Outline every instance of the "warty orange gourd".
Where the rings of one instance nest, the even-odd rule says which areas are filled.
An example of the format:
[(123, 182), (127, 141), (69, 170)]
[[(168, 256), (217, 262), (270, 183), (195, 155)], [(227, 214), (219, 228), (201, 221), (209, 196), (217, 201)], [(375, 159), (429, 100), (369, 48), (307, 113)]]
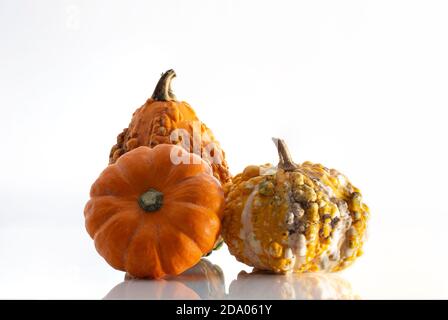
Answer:
[(212, 132), (205, 124), (200, 121), (192, 107), (186, 101), (178, 101), (171, 89), (171, 83), (176, 74), (174, 70), (169, 70), (163, 74), (157, 84), (153, 94), (143, 105), (134, 112), (129, 126), (120, 133), (117, 138), (117, 142), (112, 148), (109, 155), (109, 163), (115, 163), (120, 156), (140, 146), (145, 146), (154, 147), (159, 144), (174, 144), (179, 145), (188, 151), (197, 154), (210, 164), (213, 170), (214, 175), (223, 183), (229, 182), (231, 177), (225, 157), (225, 153), (221, 148), (219, 143), (215, 138)]

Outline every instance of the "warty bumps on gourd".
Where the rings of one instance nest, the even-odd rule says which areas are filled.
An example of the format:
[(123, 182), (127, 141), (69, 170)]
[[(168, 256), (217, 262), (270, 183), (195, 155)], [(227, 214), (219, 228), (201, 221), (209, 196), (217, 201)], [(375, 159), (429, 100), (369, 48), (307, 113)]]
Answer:
[(246, 167), (244, 171), (233, 178), (233, 183), (226, 186), (226, 206), (224, 214), (222, 235), (231, 253), (240, 261), (261, 270), (267, 270), (279, 273), (317, 271), (336, 271), (346, 268), (361, 254), (366, 232), (366, 226), (369, 215), (369, 208), (363, 203), (360, 191), (350, 183), (346, 176), (333, 169), (329, 169), (321, 165), (308, 162), (298, 165), (293, 162), (284, 140), (274, 139), (277, 144), (280, 161), (277, 167), (270, 165)]
[[(225, 157), (225, 153), (209, 128), (199, 120), (195, 112), (187, 102), (177, 100), (171, 89), (171, 83), (176, 74), (174, 70), (169, 70), (162, 74), (152, 96), (139, 108), (133, 114), (132, 119), (128, 127), (123, 130), (117, 137), (117, 142), (112, 148), (110, 152), (109, 159), (110, 164), (115, 163), (120, 156), (140, 146), (145, 146), (154, 147), (160, 144), (176, 144), (181, 146), (189, 152), (196, 153), (211, 165), (215, 177), (222, 183), (229, 182), (231, 177)], [(172, 135), (174, 133), (181, 133)]]

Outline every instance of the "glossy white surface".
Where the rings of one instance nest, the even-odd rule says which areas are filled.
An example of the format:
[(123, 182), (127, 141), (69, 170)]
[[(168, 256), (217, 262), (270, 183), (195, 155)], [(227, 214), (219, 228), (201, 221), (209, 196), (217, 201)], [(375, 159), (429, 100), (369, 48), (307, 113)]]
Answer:
[[(199, 279), (196, 285), (172, 282), (123, 282), (124, 274), (110, 268), (98, 255), (84, 228), (83, 211), (90, 186), (107, 163), (108, 155), (118, 133), (128, 125), (132, 112), (148, 99), (161, 72), (173, 67), (179, 76), (173, 81), (176, 97), (189, 102), (221, 142), (233, 174), (240, 172), (247, 164), (277, 163), (272, 136), (286, 139), (296, 163), (308, 160), (339, 169), (360, 189), (372, 213), (370, 233), (364, 256), (349, 269), (337, 276), (350, 283), (353, 295), (363, 298), (448, 298), (447, 199), (448, 76), (448, 1), (375, 0), (329, 1), (200, 0), (188, 1), (17, 0), (0, 2), (0, 270), (0, 298), (63, 299), (90, 299), (138, 297), (175, 297), (177, 285), (201, 297), (207, 283)], [(238, 274), (252, 269), (239, 263), (224, 248), (208, 259), (223, 270), (226, 295), (233, 297), (309, 297), (311, 291), (322, 297), (338, 296), (331, 276), (318, 278), (329, 289), (323, 292), (306, 278)]]
[[(236, 261), (228, 252), (225, 246), (207, 258), (217, 268), (210, 268), (205, 274), (197, 266), (186, 275), (158, 281), (144, 280), (125, 280), (125, 273), (111, 269), (97, 254), (90, 239), (81, 225), (77, 227), (51, 226), (51, 220), (48, 226), (42, 226), (0, 228), (0, 298), (53, 299), (159, 299), (199, 299), (227, 298), (238, 299), (277, 299), (288, 298), (295, 299), (320, 298), (329, 299), (342, 298), (381, 299), (448, 298), (448, 278), (445, 271), (448, 265), (443, 256), (445, 252), (440, 251), (444, 243), (442, 233), (421, 231), (432, 226), (422, 224), (418, 229), (406, 226), (392, 230), (380, 223), (373, 224), (369, 241), (366, 247), (366, 253), (350, 268), (338, 274), (298, 275), (285, 276), (266, 274), (245, 274), (251, 272), (251, 268)], [(415, 236), (416, 233), (424, 234), (425, 242)], [(210, 275), (210, 269), (219, 275), (222, 270), (222, 276)]]

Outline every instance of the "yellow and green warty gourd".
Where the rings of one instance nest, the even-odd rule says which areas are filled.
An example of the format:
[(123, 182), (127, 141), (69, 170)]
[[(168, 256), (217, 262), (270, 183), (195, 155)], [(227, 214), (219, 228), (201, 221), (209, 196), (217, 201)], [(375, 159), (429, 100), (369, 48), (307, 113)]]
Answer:
[(235, 176), (232, 183), (226, 186), (226, 207), (224, 215), (222, 235), (231, 253), (240, 261), (261, 270), (267, 270), (280, 273), (316, 271), (338, 271), (345, 268), (361, 255), (366, 232), (366, 225), (369, 215), (369, 209), (362, 201), (361, 193), (345, 176), (334, 169), (329, 169), (321, 165), (308, 162), (298, 165), (293, 162), (284, 140), (274, 139), (277, 146), (280, 160), (277, 167), (269, 164), (260, 166), (247, 166), (242, 173)]

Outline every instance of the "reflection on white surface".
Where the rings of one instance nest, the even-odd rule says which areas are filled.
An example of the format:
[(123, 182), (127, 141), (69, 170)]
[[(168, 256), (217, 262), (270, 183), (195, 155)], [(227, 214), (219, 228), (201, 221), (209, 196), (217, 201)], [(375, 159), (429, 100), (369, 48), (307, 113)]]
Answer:
[(180, 275), (157, 280), (145, 279), (136, 279), (126, 275), (125, 280), (117, 285), (106, 295), (103, 299), (136, 299), (140, 300), (185, 299), (189, 300), (212, 299), (293, 299), (301, 300), (306, 299), (359, 299), (358, 295), (353, 292), (351, 285), (348, 281), (335, 274), (315, 273), (279, 275), (257, 271), (251, 272), (241, 271), (236, 279), (231, 282), (228, 293), (226, 296), (224, 275), (220, 267), (203, 258), (197, 265)]
[(142, 300), (146, 299), (150, 300), (167, 299), (185, 299), (189, 300), (204, 299), (223, 299), (225, 296), (225, 285), (223, 273), (219, 266), (213, 264), (204, 258), (199, 263), (190, 269), (178, 276), (158, 280), (142, 279), (136, 279), (126, 276), (124, 281), (114, 287), (103, 299), (138, 299)]
[(293, 299), (299, 300), (318, 299), (359, 299), (360, 297), (353, 292), (351, 285), (348, 281), (335, 274), (323, 273), (290, 274), (284, 275), (272, 274), (257, 271), (250, 273), (243, 271), (238, 274), (237, 279), (230, 284), (228, 299)]
[[(41, 225), (0, 227), (0, 299), (101, 299), (110, 291), (106, 298), (124, 299), (129, 298), (156, 299), (157, 295), (153, 291), (160, 287), (148, 285), (143, 281), (123, 282), (124, 274), (113, 269), (97, 254), (90, 239), (81, 226), (48, 225), (49, 221), (43, 221)], [(380, 221), (372, 233), (365, 249), (365, 254), (351, 267), (341, 273), (328, 276), (342, 277), (350, 282), (355, 294), (359, 294), (364, 299), (448, 299), (448, 256), (445, 248), (446, 240), (444, 225), (422, 220), (418, 228), (402, 223), (400, 227)], [(252, 268), (236, 261), (225, 246), (206, 258), (212, 263), (220, 266), (205, 270), (210, 273), (218, 272), (218, 276), (208, 276), (213, 282), (207, 283), (204, 276), (187, 278), (196, 273), (202, 274), (197, 267), (172, 280), (195, 292), (195, 298), (212, 299), (224, 296), (223, 277), (219, 270), (222, 269), (226, 282), (226, 291), (232, 299), (248, 298), (254, 299), (263, 295), (264, 299), (282, 297), (278, 289), (287, 278), (273, 275), (239, 274), (242, 269), (250, 273)], [(164, 294), (158, 294), (160, 298), (170, 296), (174, 298), (174, 294), (168, 292), (174, 284), (165, 284)], [(293, 286), (296, 299), (301, 295), (297, 288), (299, 283), (291, 280), (292, 284), (283, 284), (283, 287)], [(333, 289), (327, 289), (324, 297), (331, 298), (337, 296), (328, 293)], [(415, 234), (419, 234), (426, 241), (422, 241)]]

